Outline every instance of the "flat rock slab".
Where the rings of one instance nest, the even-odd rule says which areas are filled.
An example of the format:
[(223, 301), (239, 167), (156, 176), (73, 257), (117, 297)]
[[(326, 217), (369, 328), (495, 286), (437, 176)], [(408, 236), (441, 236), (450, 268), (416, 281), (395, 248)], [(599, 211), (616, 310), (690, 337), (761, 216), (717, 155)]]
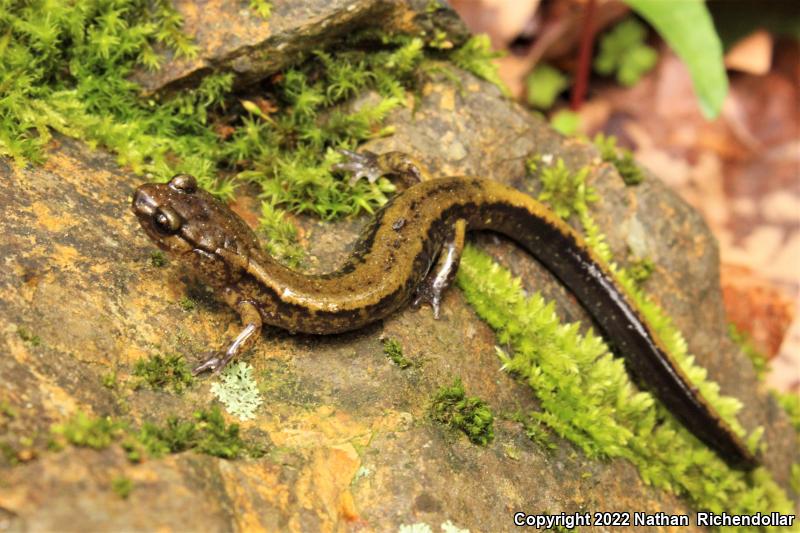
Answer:
[[(689, 513), (681, 500), (643, 485), (634, 468), (625, 461), (591, 462), (563, 441), (555, 452), (547, 452), (530, 441), (519, 424), (498, 419), (495, 442), (483, 449), (431, 423), (425, 414), (434, 391), (460, 375), (469, 393), (486, 399), (496, 414), (535, 407), (530, 389), (499, 370), (493, 333), (474, 314), (455, 289), (445, 299), (442, 320), (433, 320), (429, 309), (407, 310), (356, 333), (327, 337), (295, 336), (270, 330), (249, 356), (266, 397), (256, 420), (243, 424), (244, 434), (257, 439), (270, 450), (265, 458), (228, 461), (189, 452), (135, 465), (128, 463), (117, 444), (101, 452), (74, 448), (59, 453), (40, 451), (39, 457), (17, 467), (3, 466), (0, 478), (0, 523), (8, 530), (216, 529), (220, 530), (261, 528), (293, 531), (396, 530), (401, 524), (450, 522), (473, 531), (512, 531), (512, 512), (627, 509)], [(61, 140), (43, 167), (17, 169), (0, 162), (4, 268), (0, 273), (0, 324), (6, 356), (0, 360), (0, 396), (19, 412), (0, 440), (30, 436), (43, 447), (49, 426), (79, 409), (96, 414), (160, 420), (173, 413), (186, 415), (211, 403), (210, 379), (202, 380), (184, 395), (129, 389), (133, 362), (152, 353), (182, 353), (192, 364), (239, 327), (235, 314), (212, 297), (199, 296), (196, 311), (183, 311), (179, 302), (193, 286), (180, 264), (153, 267), (149, 256), (154, 249), (128, 209), (131, 192), (142, 179), (117, 167), (109, 155), (87, 151), (79, 142)], [(767, 426), (768, 463), (777, 480), (786, 485), (785, 465), (797, 459), (786, 419), (758, 388), (750, 366), (727, 340), (720, 302), (715, 244), (697, 215), (653, 178), (636, 188), (626, 188), (613, 168), (599, 162), (593, 148), (561, 138), (503, 98), (489, 85), (464, 75), (460, 89), (445, 83), (428, 83), (412, 120), (409, 109), (393, 116), (397, 133), (369, 148), (410, 150), (442, 174), (479, 174), (534, 192), (538, 185), (524, 178), (524, 159), (533, 151), (564, 158), (571, 167), (592, 166), (591, 182), (602, 198), (595, 212), (617, 256), (623, 257), (634, 232), (659, 267), (647, 287), (686, 333), (691, 348), (726, 392), (745, 400), (744, 424)], [(555, 299), (563, 318), (589, 320), (573, 298), (538, 264), (509, 243), (487, 235), (478, 240), (534, 288)], [(363, 220), (324, 225), (312, 219), (300, 219), (309, 249), (321, 259), (316, 269), (327, 270), (345, 256)], [(382, 354), (381, 336), (397, 338), (417, 367), (401, 370)], [(134, 481), (129, 499), (122, 500), (110, 489), (113, 478), (122, 475)], [(117, 371), (121, 392), (102, 387), (102, 375)], [(38, 344), (19, 337), (20, 327), (38, 336)], [(330, 239), (326, 228), (332, 228), (339, 239)]]

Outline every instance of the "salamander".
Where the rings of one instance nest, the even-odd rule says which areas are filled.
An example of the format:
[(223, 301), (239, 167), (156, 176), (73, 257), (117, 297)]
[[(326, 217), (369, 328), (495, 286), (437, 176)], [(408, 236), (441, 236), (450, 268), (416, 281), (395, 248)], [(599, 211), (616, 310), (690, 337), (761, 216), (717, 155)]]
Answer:
[(377, 212), (355, 244), (354, 251), (339, 269), (322, 275), (307, 275), (285, 266), (265, 252), (254, 233), (238, 215), (198, 186), (194, 177), (184, 174), (173, 177), (167, 184), (151, 183), (140, 185), (133, 195), (132, 208), (146, 234), (162, 249), (179, 258), (239, 313), (244, 328), (223, 353), (214, 355), (194, 369), (195, 375), (205, 371), (217, 372), (256, 342), (264, 323), (293, 332), (322, 335), (354, 330), (386, 317), (409, 304), (429, 303), (438, 319), (442, 293), (453, 282), (467, 230), (490, 230), (508, 236), (538, 260), (577, 297), (640, 383), (644, 384), (690, 431), (732, 465), (750, 469), (757, 463), (756, 458), (689, 380), (603, 262), (588, 246), (579, 234), (534, 198), (498, 182), (470, 177), (432, 178), (424, 167), (400, 151), (379, 154), (343, 151), (347, 157), (335, 170), (352, 173), (351, 182), (363, 178), (373, 181), (384, 175), (398, 178), (406, 187)]

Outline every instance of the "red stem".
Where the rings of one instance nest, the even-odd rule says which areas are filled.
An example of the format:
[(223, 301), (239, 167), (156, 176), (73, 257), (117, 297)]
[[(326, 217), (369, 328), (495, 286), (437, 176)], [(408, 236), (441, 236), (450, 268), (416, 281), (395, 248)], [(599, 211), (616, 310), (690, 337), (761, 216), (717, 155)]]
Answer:
[(585, 99), (588, 88), (588, 80), (590, 72), (591, 60), (595, 38), (595, 19), (594, 14), (596, 6), (596, 0), (588, 0), (585, 11), (582, 27), (578, 61), (575, 73), (575, 83), (572, 90), (570, 107), (573, 111), (577, 111), (581, 106)]

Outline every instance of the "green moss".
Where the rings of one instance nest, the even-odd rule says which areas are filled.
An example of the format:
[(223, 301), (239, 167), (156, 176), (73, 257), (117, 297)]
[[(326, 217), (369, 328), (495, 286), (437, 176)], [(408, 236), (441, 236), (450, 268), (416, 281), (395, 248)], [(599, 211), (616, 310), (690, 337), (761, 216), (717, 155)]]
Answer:
[(164, 253), (160, 250), (153, 250), (150, 255), (150, 264), (155, 267), (159, 268), (165, 266), (167, 263), (167, 259)]
[(0, 402), (0, 422), (4, 422), (4, 419), (9, 421), (17, 418), (18, 414), (16, 409), (8, 401), (4, 400)]
[(631, 150), (618, 148), (616, 144), (616, 138), (599, 133), (595, 137), (593, 142), (600, 151), (603, 161), (611, 163), (617, 170), (626, 185), (631, 186), (640, 184), (645, 178), (644, 174), (634, 160)]
[(108, 417), (102, 417), (94, 418), (81, 411), (79, 411), (64, 423), (53, 426), (51, 432), (55, 437), (75, 446), (103, 449), (109, 446), (125, 432), (125, 425)]
[(745, 332), (738, 329), (734, 323), (728, 323), (728, 334), (730, 339), (739, 346), (740, 350), (749, 358), (752, 363), (757, 376), (759, 380), (763, 380), (768, 369), (768, 362), (767, 357), (756, 348), (749, 335)]
[(499, 75), (498, 68), (493, 62), (494, 58), (502, 57), (503, 53), (492, 51), (489, 35), (483, 34), (473, 36), (463, 45), (450, 56), (451, 61), (456, 65), (465, 70), (472, 73), (478, 77), (488, 81), (492, 83), (498, 87), (504, 95), (509, 96), (510, 92), (503, 82)]
[[(458, 282), (481, 317), (497, 330), (499, 342), (514, 349), (512, 356), (499, 352), (505, 368), (526, 380), (542, 403), (543, 411), (529, 414), (530, 420), (540, 422), (574, 443), (590, 457), (625, 457), (637, 466), (644, 480), (664, 489), (686, 495), (698, 508), (736, 512), (762, 512), (791, 508), (787, 498), (764, 470), (760, 469), (751, 477), (730, 468), (679, 424), (649, 393), (636, 390), (625, 371), (623, 362), (612, 355), (607, 345), (591, 331), (584, 335), (579, 334), (578, 324), (562, 324), (555, 313), (554, 303), (545, 301), (540, 294), (525, 295), (518, 281), (488, 257), (471, 248), (466, 248), (459, 271)], [(632, 275), (616, 267), (603, 235), (591, 216), (588, 205), (597, 197), (585, 184), (586, 172), (569, 173), (559, 162), (541, 173), (549, 176), (544, 186), (544, 200), (557, 201), (555, 212), (563, 216), (576, 215), (584, 230), (587, 242), (609, 267), (664, 343), (669, 352), (704, 396), (741, 436), (744, 432), (734, 417), (741, 404), (735, 399), (721, 396), (717, 385), (707, 380), (705, 370), (695, 365), (682, 336), (665, 313), (642, 293)], [(760, 435), (757, 430), (748, 441), (754, 446)]]
[(398, 341), (394, 339), (387, 339), (383, 341), (383, 349), (385, 356), (389, 358), (393, 363), (402, 369), (411, 367), (415, 364), (404, 355), (402, 347)]
[(118, 383), (117, 376), (116, 372), (109, 372), (111, 373), (104, 374), (101, 379), (101, 382), (104, 387), (110, 390), (116, 390)]
[(4, 441), (0, 441), (0, 456), (5, 464), (11, 466), (15, 466), (20, 463), (18, 453), (14, 446), (8, 442)]
[(226, 425), (219, 409), (214, 408), (208, 411), (201, 411), (195, 414), (200, 437), (197, 442), (196, 448), (200, 453), (230, 459), (236, 458), (248, 449), (239, 435), (239, 426), (235, 424)]
[(180, 394), (193, 383), (193, 378), (183, 358), (179, 355), (175, 354), (162, 356), (157, 354), (145, 359), (140, 359), (135, 363), (133, 375), (140, 378), (140, 384), (147, 384), (151, 389), (158, 390), (171, 388), (173, 392)]
[(187, 312), (193, 311), (196, 307), (196, 302), (192, 299), (187, 296), (183, 296), (179, 302), (181, 309)]
[(226, 424), (218, 407), (196, 412), (192, 420), (183, 420), (176, 417), (169, 417), (165, 425), (146, 422), (137, 433), (130, 436), (123, 444), (131, 461), (139, 461), (145, 454), (157, 458), (169, 453), (177, 453), (189, 450), (194, 450), (203, 454), (229, 459), (236, 459), (246, 452), (250, 455), (261, 455), (257, 447), (246, 442), (240, 437), (238, 424)]
[(34, 333), (28, 328), (24, 326), (17, 326), (17, 333), (20, 339), (21, 339), (32, 346), (36, 347), (41, 345), (41, 340), (39, 336)]
[(141, 460), (144, 455), (143, 451), (151, 457), (158, 458), (170, 453), (179, 453), (195, 447), (198, 436), (197, 425), (192, 421), (187, 421), (173, 416), (168, 417), (164, 425), (159, 425), (152, 422), (144, 422), (138, 432), (129, 437), (123, 442), (123, 446), (126, 450), (128, 458), (135, 462)]
[(133, 489), (133, 483), (131, 479), (124, 476), (117, 476), (112, 480), (111, 487), (114, 493), (122, 499), (127, 499), (131, 493)]
[(655, 263), (650, 258), (634, 259), (626, 270), (627, 273), (637, 286), (640, 286), (650, 278), (655, 269)]
[[(624, 457), (636, 465), (644, 481), (669, 491), (685, 495), (697, 508), (747, 514), (792, 508), (786, 495), (762, 467), (749, 474), (730, 468), (683, 427), (647, 392), (638, 391), (631, 381), (620, 359), (613, 357), (607, 345), (591, 331), (581, 336), (578, 324), (563, 324), (556, 315), (554, 303), (548, 302), (538, 293), (528, 295), (521, 289), (521, 282), (481, 252), (467, 246), (456, 278), (471, 306), (497, 331), (499, 343), (513, 348), (513, 356), (497, 349), (504, 368), (518, 375), (530, 385), (541, 402), (543, 411), (528, 414), (529, 420), (541, 423), (574, 443), (590, 457)], [(694, 358), (688, 353), (685, 340), (664, 311), (648, 299), (630, 273), (615, 266), (604, 236), (591, 216), (589, 205), (597, 197), (585, 183), (586, 173), (581, 170), (571, 173), (557, 161), (554, 166), (541, 170), (542, 175), (549, 172), (548, 182), (544, 184), (545, 200), (557, 199), (558, 215), (576, 216), (583, 229), (587, 243), (604, 261), (664, 343), (668, 351), (707, 400), (740, 436), (745, 433), (734, 416), (740, 407), (738, 400), (720, 395), (718, 386), (707, 379), (705, 370), (694, 364)], [(754, 448), (764, 429), (759, 427), (747, 440)]]
[(596, 192), (585, 183), (589, 172), (589, 168), (583, 168), (578, 171), (574, 172), (567, 168), (563, 160), (559, 157), (555, 163), (542, 169), (540, 179), (542, 186), (542, 192), (538, 195), (539, 200), (549, 204), (551, 208), (559, 217), (566, 219), (587, 209), (588, 203), (595, 201), (597, 197)]
[(239, 426), (235, 424), (226, 424), (218, 406), (208, 410), (202, 410), (195, 413), (192, 419), (188, 420), (173, 416), (167, 417), (165, 423), (144, 422), (139, 429), (132, 429), (127, 423), (107, 417), (91, 417), (80, 411), (64, 423), (52, 426), (51, 432), (54, 438), (51, 447), (60, 450), (65, 444), (100, 449), (106, 448), (116, 442), (120, 442), (130, 461), (137, 462), (147, 457), (158, 458), (167, 454), (193, 450), (203, 454), (230, 459), (238, 458), (245, 454), (255, 457), (263, 455), (263, 448), (256, 443), (245, 441), (240, 435)]
[[(196, 51), (194, 45), (180, 30), (182, 20), (169, 1), (125, 0), (102, 3), (84, 0), (66, 3), (43, 0), (11, 0), (0, 6), (0, 84), (6, 97), (0, 100), (0, 153), (21, 162), (42, 159), (42, 148), (50, 139), (49, 128), (101, 142), (104, 138), (115, 137), (115, 147), (123, 148), (121, 136), (138, 140), (149, 133), (165, 133), (172, 125), (134, 124), (126, 128), (122, 122), (110, 123), (130, 110), (131, 99), (136, 93), (136, 86), (125, 79), (135, 64), (155, 69), (160, 61), (153, 47), (161, 43), (172, 49), (177, 56), (193, 56)], [(126, 151), (130, 153), (145, 148), (142, 142), (137, 142)], [(139, 161), (150, 155), (146, 151), (133, 158)], [(92, 118), (82, 123), (78, 117)]]
[(793, 393), (784, 393), (776, 391), (771, 391), (773, 395), (784, 410), (789, 418), (796, 432), (800, 433), (800, 396)]
[[(0, 86), (7, 95), (0, 102), (0, 155), (8, 155), (18, 163), (43, 160), (43, 149), (54, 130), (115, 152), (120, 163), (162, 181), (181, 171), (197, 176), (200, 185), (223, 199), (231, 198), (236, 180), (252, 181), (261, 186), (262, 212), (260, 223), (269, 253), (296, 267), (305, 255), (296, 242), (296, 233), (284, 211), (311, 213), (327, 219), (372, 211), (386, 202), (385, 194), (395, 190), (387, 180), (347, 187), (329, 169), (340, 158), (335, 148), (354, 148), (365, 140), (392, 133), (382, 125), (388, 113), (407, 102), (406, 91), (417, 86), (427, 56), (448, 59), (481, 76), (498, 82), (486, 38), (474, 38), (455, 51), (445, 35), (438, 35), (427, 49), (421, 38), (369, 30), (350, 35), (334, 53), (319, 51), (305, 61), (273, 77), (269, 85), (259, 86), (251, 96), (231, 93), (233, 74), (218, 73), (205, 77), (197, 88), (162, 97), (141, 98), (138, 86), (129, 80), (132, 69), (159, 67), (154, 45), (165, 45), (178, 57), (197, 53), (190, 39), (180, 32), (182, 21), (168, 0), (118, 0), (109, 4), (88, 0), (60, 3), (49, 0), (19, 0), (0, 5)], [(249, 7), (263, 17), (269, 16), (269, 2), (252, 0)], [(355, 96), (375, 93), (356, 107), (350, 104)], [(154, 255), (151, 261), (156, 266), (163, 264), (162, 257)]]
[[(388, 44), (381, 44), (371, 53), (355, 50), (341, 50), (334, 54), (318, 50), (308, 62), (284, 72), (260, 106), (251, 101), (245, 108), (248, 113), (223, 147), (226, 160), (246, 163), (237, 178), (257, 183), (262, 191), (261, 229), (268, 237), (267, 250), (291, 265), (297, 265), (303, 255), (295, 243), (295, 231), (281, 210), (314, 214), (326, 219), (372, 211), (387, 201), (385, 194), (395, 189), (385, 178), (373, 184), (362, 181), (351, 188), (332, 174), (330, 168), (342, 158), (334, 149), (353, 148), (365, 140), (387, 134), (382, 124), (389, 113), (405, 103), (405, 89), (414, 83), (413, 73), (424, 58), (422, 39), (399, 38)], [(378, 94), (356, 108), (343, 106), (347, 101), (368, 91), (374, 91)]]
[[(554, 302), (547, 302), (538, 292), (528, 296), (522, 289), (520, 281), (482, 252), (466, 247), (457, 279), (467, 299), (481, 317), (497, 331), (498, 342), (513, 348), (513, 356), (499, 351), (504, 369), (513, 372), (530, 385), (540, 401), (543, 411), (528, 414), (532, 421), (539, 422), (571, 441), (590, 457), (623, 457), (635, 464), (645, 482), (666, 490), (685, 495), (696, 507), (709, 510), (748, 513), (791, 509), (790, 502), (763, 468), (750, 475), (730, 468), (692, 435), (646, 392), (638, 391), (625, 370), (622, 360), (613, 356), (605, 342), (591, 331), (581, 336), (578, 324), (564, 324), (557, 318)], [(709, 398), (719, 408), (721, 398)], [(689, 372), (696, 380), (697, 372)]]
[(249, 8), (255, 12), (258, 16), (265, 20), (269, 19), (271, 15), (272, 5), (271, 3), (264, 0), (250, 0), (249, 4)]
[(433, 398), (430, 409), (430, 414), (432, 419), (453, 429), (464, 432), (472, 443), (485, 446), (494, 440), (493, 423), (493, 413), (486, 402), (477, 397), (467, 397), (461, 379), (457, 377), (451, 386), (441, 388)]

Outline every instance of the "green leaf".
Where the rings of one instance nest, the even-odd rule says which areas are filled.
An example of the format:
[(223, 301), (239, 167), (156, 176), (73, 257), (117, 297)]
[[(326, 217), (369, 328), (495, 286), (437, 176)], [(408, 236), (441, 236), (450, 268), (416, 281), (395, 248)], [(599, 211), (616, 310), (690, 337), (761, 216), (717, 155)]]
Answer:
[(535, 69), (525, 80), (527, 91), (527, 101), (532, 106), (541, 109), (549, 109), (553, 104), (558, 95), (569, 85), (568, 77), (556, 68), (546, 64), (540, 64)]
[(705, 4), (700, 0), (685, 0), (669, 2), (661, 0), (624, 0), (628, 5), (651, 24), (689, 68), (703, 115), (710, 119), (716, 117), (719, 113), (728, 89), (728, 81), (724, 67), (722, 45)]
[(550, 123), (551, 127), (563, 135), (569, 136), (577, 133), (580, 127), (580, 116), (576, 113), (567, 109), (563, 109), (554, 114), (550, 119)]

